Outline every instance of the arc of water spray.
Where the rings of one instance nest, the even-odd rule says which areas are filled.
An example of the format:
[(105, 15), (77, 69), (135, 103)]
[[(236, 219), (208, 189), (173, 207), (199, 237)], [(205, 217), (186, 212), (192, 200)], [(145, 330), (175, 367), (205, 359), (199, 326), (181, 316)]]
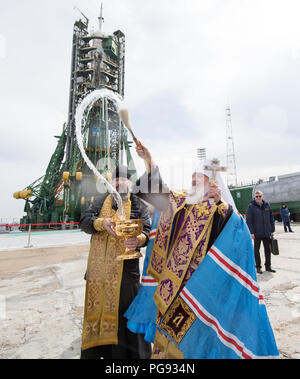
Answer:
[(97, 178), (97, 181), (101, 180), (104, 184), (109, 192), (114, 196), (117, 202), (118, 206), (118, 213), (121, 218), (125, 218), (125, 215), (122, 202), (122, 199), (120, 195), (116, 190), (99, 172), (95, 166), (88, 157), (85, 151), (83, 143), (82, 134), (82, 128), (83, 124), (87, 117), (94, 103), (101, 98), (107, 97), (111, 99), (115, 103), (117, 107), (117, 111), (120, 112), (122, 105), (122, 99), (115, 93), (109, 90), (105, 89), (100, 89), (92, 92), (85, 97), (77, 107), (75, 116), (76, 134), (77, 143), (83, 158), (88, 166), (92, 171)]

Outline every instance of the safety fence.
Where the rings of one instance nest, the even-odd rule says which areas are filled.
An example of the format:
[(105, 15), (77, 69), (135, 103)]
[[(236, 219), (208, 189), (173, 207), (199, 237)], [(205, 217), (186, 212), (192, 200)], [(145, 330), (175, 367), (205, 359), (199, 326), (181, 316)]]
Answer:
[(1, 224), (0, 222), (0, 227), (15, 227), (30, 226), (43, 226), (60, 225), (77, 225), (80, 223), (78, 222), (71, 222), (67, 223), (34, 223), (20, 224), (16, 223), (10, 224), (12, 223)]
[[(49, 231), (49, 229), (45, 229), (43, 228), (48, 226), (50, 228), (54, 226), (61, 226), (61, 229), (66, 229), (68, 225), (72, 230), (73, 228), (78, 226), (79, 222), (66, 222), (64, 223), (28, 223), (24, 224), (16, 223), (6, 223), (0, 224), (0, 234), (3, 233), (9, 233), (14, 232), (20, 230), (20, 228), (22, 228), (26, 227), (25, 231), (29, 234), (28, 235), (27, 245), (23, 247), (28, 248), (33, 247), (33, 245), (31, 245), (31, 239), (32, 227), (42, 227), (45, 232)], [(36, 231), (39, 229), (35, 229)]]

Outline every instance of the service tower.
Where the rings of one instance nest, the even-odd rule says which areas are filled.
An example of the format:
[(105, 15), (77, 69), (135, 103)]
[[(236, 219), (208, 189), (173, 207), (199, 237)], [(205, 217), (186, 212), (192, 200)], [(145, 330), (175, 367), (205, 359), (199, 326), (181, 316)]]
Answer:
[[(103, 32), (103, 8), (101, 4), (98, 29), (95, 33), (88, 33), (89, 21), (85, 15), (80, 12), (82, 17), (75, 22), (73, 31), (69, 102), (67, 123), (63, 127), (62, 134), (58, 137), (58, 143), (47, 167), (45, 175), (34, 182), (23, 190), (15, 193), (13, 197), (26, 200), (24, 210), (27, 214), (20, 223), (56, 223), (75, 222), (79, 221), (81, 212), (93, 202), (97, 194), (95, 177), (84, 161), (77, 145), (75, 129), (75, 118), (76, 108), (80, 101), (93, 90), (104, 88), (124, 96), (125, 36), (119, 29), (109, 36)], [(85, 126), (82, 130), (83, 142), (86, 153), (101, 174), (106, 175), (119, 163), (127, 165), (131, 170), (132, 175), (136, 174), (130, 150), (132, 142), (128, 140), (127, 131), (120, 120), (115, 104), (110, 98), (104, 97), (95, 102), (90, 112)]]

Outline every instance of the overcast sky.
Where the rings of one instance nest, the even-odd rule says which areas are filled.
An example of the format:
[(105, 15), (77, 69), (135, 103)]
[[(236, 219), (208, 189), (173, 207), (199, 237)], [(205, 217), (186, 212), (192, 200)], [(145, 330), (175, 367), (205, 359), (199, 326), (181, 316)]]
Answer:
[[(126, 34), (126, 62), (125, 101), (131, 112), (132, 126), (136, 134), (148, 147), (170, 185), (178, 188), (188, 186), (197, 148), (206, 148), (208, 157), (218, 157), (226, 165), (226, 106), (231, 106), (238, 181), (248, 182), (262, 178), (300, 171), (299, 151), (300, 147), (300, 41), (300, 0), (103, 0), (105, 21), (103, 30), (108, 34), (120, 29)], [(60, 135), (63, 124), (67, 120), (72, 32), (74, 20), (79, 16), (74, 4), (90, 19), (90, 26), (96, 29), (101, 0), (14, 0), (0, 0), (0, 124), (1, 136), (0, 162), (1, 182), (0, 217), (20, 217), (23, 213), (24, 201), (12, 199), (12, 193), (24, 188), (43, 175), (56, 146), (55, 135)], [(144, 166), (137, 160), (139, 173)]]

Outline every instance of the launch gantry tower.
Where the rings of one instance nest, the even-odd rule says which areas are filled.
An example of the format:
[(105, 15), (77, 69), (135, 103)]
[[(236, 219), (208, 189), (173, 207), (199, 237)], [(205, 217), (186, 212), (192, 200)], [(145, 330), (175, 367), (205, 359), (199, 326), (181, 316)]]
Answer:
[[(94, 175), (83, 159), (77, 144), (75, 126), (76, 107), (84, 97), (94, 90), (105, 88), (124, 98), (125, 55), (125, 35), (119, 29), (109, 36), (102, 31), (103, 25), (103, 9), (101, 5), (98, 29), (95, 33), (88, 33), (89, 21), (85, 15), (81, 13), (82, 17), (74, 23), (72, 45), (71, 67), (68, 118), (61, 135), (57, 137), (58, 141), (55, 151), (50, 160), (45, 175), (34, 182), (23, 190), (15, 193), (13, 197), (25, 199), (25, 206), (24, 210), (27, 214), (20, 223), (45, 223), (78, 222), (81, 212), (92, 203), (97, 195), (96, 183)], [(134, 177), (136, 172), (130, 149), (132, 142), (128, 140), (128, 134), (119, 117), (116, 105), (110, 97), (103, 97), (94, 103), (82, 132), (84, 148), (88, 157), (102, 175), (106, 176), (117, 164), (126, 164)]]
[(226, 133), (227, 155), (227, 183), (228, 187), (238, 186), (237, 185), (237, 176), (236, 163), (235, 154), (234, 143), (232, 126), (231, 111), (230, 107), (226, 107)]

